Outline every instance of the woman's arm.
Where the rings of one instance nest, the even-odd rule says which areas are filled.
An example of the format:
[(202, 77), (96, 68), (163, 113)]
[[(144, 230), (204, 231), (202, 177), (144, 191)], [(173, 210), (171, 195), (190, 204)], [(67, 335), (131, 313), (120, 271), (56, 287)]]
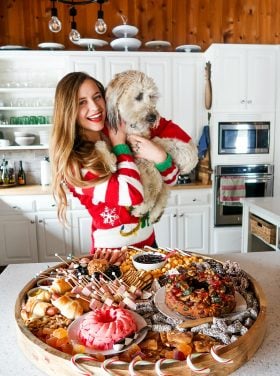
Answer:
[(175, 164), (170, 155), (164, 149), (161, 145), (157, 144), (152, 141), (137, 135), (131, 135), (127, 138), (137, 158), (143, 158), (153, 162), (160, 173), (162, 177), (164, 182), (168, 185), (175, 185), (177, 181), (179, 173), (178, 167)]

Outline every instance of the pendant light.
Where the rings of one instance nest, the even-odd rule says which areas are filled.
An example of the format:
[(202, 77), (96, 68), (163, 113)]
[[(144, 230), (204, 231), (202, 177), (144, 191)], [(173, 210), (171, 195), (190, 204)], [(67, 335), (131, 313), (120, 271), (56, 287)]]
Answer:
[(52, 2), (51, 14), (51, 18), (48, 24), (50, 31), (56, 33), (60, 31), (61, 31), (62, 27), (61, 21), (58, 18), (58, 14), (57, 9), (55, 6), (55, 4), (56, 0), (51, 0)]
[(100, 7), (97, 14), (97, 20), (95, 24), (95, 28), (94, 28), (97, 34), (102, 34), (106, 33), (107, 29), (107, 25), (104, 20), (104, 13), (102, 9), (102, 5), (104, 2), (104, 0), (97, 0), (97, 2), (100, 6)]
[(75, 21), (75, 17), (77, 14), (76, 8), (73, 6), (72, 6), (69, 11), (69, 14), (71, 18), (72, 16), (71, 26), (71, 30), (69, 34), (69, 38), (71, 42), (76, 42), (80, 40), (80, 34), (77, 29), (77, 26)]
[(93, 3), (99, 4), (99, 9), (97, 15), (97, 19), (94, 28), (97, 34), (102, 34), (106, 33), (108, 27), (104, 20), (104, 12), (102, 8), (103, 4), (109, 0), (50, 0), (52, 3), (51, 14), (51, 18), (49, 22), (49, 28), (52, 32), (56, 33), (62, 30), (62, 26), (61, 22), (58, 18), (58, 11), (55, 5), (57, 3), (55, 2), (64, 4), (71, 5), (69, 12), (70, 17), (72, 17), (71, 26), (71, 30), (69, 34), (69, 39), (74, 42), (80, 40), (80, 34), (77, 29), (77, 25), (75, 21), (75, 17), (77, 16), (77, 11), (75, 7), (77, 5), (87, 5)]

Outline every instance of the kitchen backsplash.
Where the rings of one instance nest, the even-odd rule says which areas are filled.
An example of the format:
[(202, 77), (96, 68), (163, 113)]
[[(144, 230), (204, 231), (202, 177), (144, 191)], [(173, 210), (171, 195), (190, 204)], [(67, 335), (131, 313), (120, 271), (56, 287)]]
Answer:
[(21, 160), (23, 164), (23, 168), (26, 174), (26, 180), (28, 185), (41, 185), (41, 162), (45, 156), (48, 156), (48, 150), (31, 150), (15, 151), (17, 152), (5, 150), (5, 152), (2, 152), (1, 159), (4, 154), (6, 160), (7, 160), (12, 164), (14, 163), (16, 174), (19, 168), (19, 161)]

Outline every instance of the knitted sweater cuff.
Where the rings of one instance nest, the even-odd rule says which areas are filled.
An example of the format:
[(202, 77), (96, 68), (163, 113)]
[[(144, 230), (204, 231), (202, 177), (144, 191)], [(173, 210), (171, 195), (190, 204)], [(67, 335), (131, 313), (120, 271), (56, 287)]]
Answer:
[(160, 163), (156, 163), (155, 166), (158, 170), (159, 172), (163, 172), (172, 166), (172, 159), (170, 155), (171, 154), (167, 154), (167, 156), (166, 160)]
[(117, 156), (121, 155), (122, 154), (127, 154), (131, 155), (132, 153), (131, 149), (130, 148), (127, 144), (117, 144), (119, 145), (115, 145), (112, 149), (113, 153)]

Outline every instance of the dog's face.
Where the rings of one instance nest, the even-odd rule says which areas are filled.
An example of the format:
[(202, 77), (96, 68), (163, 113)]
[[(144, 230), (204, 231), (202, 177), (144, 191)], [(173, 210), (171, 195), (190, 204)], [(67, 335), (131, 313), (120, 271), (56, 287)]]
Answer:
[(158, 90), (153, 80), (142, 72), (129, 70), (116, 75), (109, 83), (106, 90), (106, 97), (107, 115), (109, 123), (109, 126), (116, 128), (121, 119), (125, 121), (127, 130), (127, 134), (137, 134), (145, 136), (149, 136), (150, 128), (156, 125), (159, 119), (159, 114), (156, 108), (157, 101), (159, 96)]

